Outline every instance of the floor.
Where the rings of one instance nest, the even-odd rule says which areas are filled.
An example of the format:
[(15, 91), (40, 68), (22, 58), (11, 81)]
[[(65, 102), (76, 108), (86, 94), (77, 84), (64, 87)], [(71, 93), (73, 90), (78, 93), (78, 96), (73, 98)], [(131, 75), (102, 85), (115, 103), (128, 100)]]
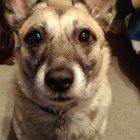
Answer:
[(139, 140), (140, 138), (140, 56), (135, 55), (135, 53), (132, 49), (132, 47), (130, 43), (125, 36), (121, 35), (120, 36), (116, 36), (110, 33), (107, 37), (110, 43), (111, 48), (112, 52), (112, 59), (109, 71), (108, 72), (109, 79), (110, 81), (113, 94), (113, 103), (110, 112), (108, 125), (105, 137), (103, 137), (103, 140)]
[[(117, 36), (110, 33), (106, 36), (109, 41), (111, 47), (110, 47), (112, 51), (112, 57), (110, 67), (108, 73), (108, 75), (112, 90), (113, 94), (113, 101), (110, 112), (107, 130), (105, 135), (102, 140), (139, 140), (140, 138), (140, 56), (136, 56), (127, 38), (122, 35)], [(13, 75), (15, 66), (0, 65), (0, 127), (0, 140), (7, 140), (8, 135), (9, 133), (10, 125), (10, 121), (12, 114), (14, 101), (13, 103), (13, 95), (11, 91), (14, 89), (14, 85), (12, 81), (13, 79), (11, 75)]]

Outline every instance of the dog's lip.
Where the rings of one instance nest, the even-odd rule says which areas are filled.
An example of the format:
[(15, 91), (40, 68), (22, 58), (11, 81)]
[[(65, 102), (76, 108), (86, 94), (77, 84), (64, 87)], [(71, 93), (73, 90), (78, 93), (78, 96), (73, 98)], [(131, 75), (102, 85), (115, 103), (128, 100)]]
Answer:
[[(55, 107), (40, 107), (40, 109), (46, 112), (50, 113), (54, 115), (58, 115), (67, 113), (69, 110), (76, 106), (77, 106), (77, 102), (73, 101), (71, 102), (69, 102), (67, 106), (62, 106), (64, 107), (60, 106), (62, 107), (58, 106), (57, 105), (58, 109), (55, 109)], [(53, 100), (53, 102), (54, 102), (54, 101)]]
[(52, 98), (51, 100), (57, 102), (67, 102), (72, 100), (74, 98), (68, 97), (59, 96), (59, 97)]

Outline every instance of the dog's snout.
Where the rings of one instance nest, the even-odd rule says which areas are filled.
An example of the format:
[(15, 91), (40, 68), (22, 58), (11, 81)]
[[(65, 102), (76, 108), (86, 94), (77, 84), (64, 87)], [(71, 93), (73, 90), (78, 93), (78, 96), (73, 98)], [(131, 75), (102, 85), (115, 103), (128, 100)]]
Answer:
[(53, 91), (58, 92), (63, 92), (67, 90), (71, 87), (72, 84), (74, 79), (74, 75), (71, 69), (58, 68), (56, 69), (52, 69), (47, 72), (45, 76), (45, 84), (53, 90)]

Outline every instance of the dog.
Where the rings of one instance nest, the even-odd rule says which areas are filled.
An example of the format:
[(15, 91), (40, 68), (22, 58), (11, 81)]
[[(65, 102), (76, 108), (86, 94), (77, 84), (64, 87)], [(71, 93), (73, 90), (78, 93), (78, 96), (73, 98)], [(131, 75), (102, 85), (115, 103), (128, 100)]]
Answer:
[(61, 0), (59, 2), (52, 0), (5, 0), (5, 16), (12, 29), (18, 35), (18, 45), (16, 52), (17, 67), (16, 74), (16, 85), (15, 104), (13, 116), (13, 125), (16, 136), (18, 140), (98, 140), (104, 133), (106, 127), (109, 107), (110, 107), (112, 95), (109, 83), (106, 74), (108, 66), (110, 52), (105, 37), (104, 33), (108, 30), (115, 15), (115, 0), (69, 0), (65, 1)]

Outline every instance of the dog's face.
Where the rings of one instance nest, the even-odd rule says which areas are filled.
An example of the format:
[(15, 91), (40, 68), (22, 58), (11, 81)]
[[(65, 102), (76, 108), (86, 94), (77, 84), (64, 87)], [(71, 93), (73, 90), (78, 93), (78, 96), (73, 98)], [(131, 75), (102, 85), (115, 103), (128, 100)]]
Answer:
[[(94, 12), (92, 13), (96, 18), (98, 20), (94, 20), (93, 16), (90, 15), (85, 5), (90, 1), (85, 1), (84, 4), (80, 2), (73, 1), (73, 5), (63, 8), (54, 7), (47, 4), (47, 1), (41, 2), (41, 3), (34, 0), (27, 1), (25, 0), (10, 0), (7, 5), (11, 7), (14, 13), (7, 13), (7, 17), (9, 17), (9, 22), (18, 34), (20, 47), (18, 48), (17, 55), (18, 63), (19, 61), (20, 73), (19, 84), (21, 84), (23, 90), (26, 96), (38, 103), (46, 106), (50, 106), (58, 108), (64, 108), (68, 105), (73, 104), (78, 104), (78, 103), (91, 98), (94, 97), (104, 77), (106, 66), (107, 60), (105, 60), (106, 54), (104, 47), (105, 43), (104, 34), (102, 29), (100, 25), (97, 21), (103, 20), (103, 16), (101, 20), (97, 15), (100, 15), (103, 12), (98, 12), (98, 14)], [(92, 2), (96, 2), (98, 0), (91, 0)], [(109, 23), (106, 22), (105, 29)], [(27, 92), (27, 88), (30, 92)]]

